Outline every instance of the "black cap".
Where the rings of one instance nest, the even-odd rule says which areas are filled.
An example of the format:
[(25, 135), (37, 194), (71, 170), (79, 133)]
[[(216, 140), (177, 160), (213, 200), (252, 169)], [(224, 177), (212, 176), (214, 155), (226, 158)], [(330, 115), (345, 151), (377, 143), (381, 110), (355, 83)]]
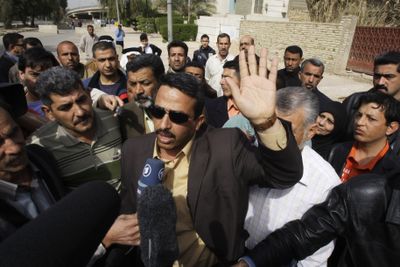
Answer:
[(25, 96), (24, 89), (22, 85), (17, 83), (13, 84), (9, 83), (0, 83), (0, 106), (8, 111), (13, 118), (17, 118), (21, 116), (27, 112), (27, 104)]

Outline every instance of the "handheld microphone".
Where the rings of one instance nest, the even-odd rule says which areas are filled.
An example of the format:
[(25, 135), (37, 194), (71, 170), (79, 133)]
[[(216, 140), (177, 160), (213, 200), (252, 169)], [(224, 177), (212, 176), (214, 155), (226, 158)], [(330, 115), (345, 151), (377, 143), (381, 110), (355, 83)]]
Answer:
[(141, 257), (142, 261), (146, 267), (169, 267), (173, 265), (174, 261), (178, 259), (179, 253), (178, 244), (176, 234), (176, 223), (177, 217), (175, 204), (171, 192), (163, 187), (163, 185), (159, 184), (158, 185), (150, 186), (144, 189), (141, 195), (138, 199), (138, 204), (137, 208), (141, 241), (140, 245), (141, 251)]
[(164, 171), (164, 162), (158, 159), (154, 158), (150, 158), (146, 160), (144, 168), (141, 176), (138, 181), (137, 195), (140, 197), (141, 196), (144, 189), (149, 186), (152, 186), (163, 183), (162, 182)]

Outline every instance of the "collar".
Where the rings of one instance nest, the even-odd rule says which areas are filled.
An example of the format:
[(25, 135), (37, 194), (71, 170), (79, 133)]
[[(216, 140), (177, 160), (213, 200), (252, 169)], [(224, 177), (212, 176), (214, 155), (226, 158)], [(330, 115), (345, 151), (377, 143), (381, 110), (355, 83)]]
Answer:
[[(0, 199), (7, 200), (15, 201), (16, 199), (17, 193), (19, 188), (22, 188), (19, 185), (14, 183), (5, 181), (0, 179)], [(32, 171), (32, 180), (30, 186), (24, 186), (24, 188), (36, 188), (39, 186), (38, 182), (38, 178), (37, 178), (40, 171), (34, 164), (30, 163), (29, 165)]]
[[(90, 88), (100, 88), (100, 73), (98, 70), (90, 79), (88, 86)], [(125, 75), (120, 69), (117, 69), (117, 71), (120, 76), (120, 78), (118, 82), (120, 82), (120, 88), (126, 88), (126, 83), (127, 83)]]
[(389, 149), (389, 145), (387, 141), (385, 145), (377, 155), (370, 161), (367, 164), (363, 165), (358, 165), (360, 164), (356, 161), (355, 156), (358, 149), (358, 142), (355, 142), (352, 147), (349, 154), (348, 155), (347, 160), (349, 160), (352, 164), (352, 165), (358, 169), (363, 170), (367, 170), (372, 171), (372, 170), (380, 159), (382, 159)]
[[(192, 138), (185, 146), (176, 156), (174, 160), (184, 156), (186, 156), (187, 160), (190, 161), (190, 157), (193, 144), (194, 137), (192, 137)], [(157, 136), (153, 151), (153, 158), (157, 158), (162, 160), (162, 159), (159, 153), (159, 149), (157, 143)], [(169, 162), (173, 160), (168, 160), (170, 161), (166, 161), (164, 162)]]
[(227, 109), (228, 111), (232, 108), (236, 109), (234, 110), (239, 110), (236, 105), (232, 98), (227, 98)]
[(8, 51), (7, 52), (6, 50), (5, 55), (15, 63), (17, 63), (19, 59), (18, 57)]

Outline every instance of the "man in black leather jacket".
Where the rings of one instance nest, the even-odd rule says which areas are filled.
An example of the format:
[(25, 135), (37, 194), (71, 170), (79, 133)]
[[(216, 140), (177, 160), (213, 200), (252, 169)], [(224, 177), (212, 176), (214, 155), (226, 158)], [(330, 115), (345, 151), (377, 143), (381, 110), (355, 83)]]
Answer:
[(373, 174), (360, 175), (334, 188), (325, 202), (314, 206), (308, 210), (300, 220), (290, 222), (280, 229), (271, 234), (246, 255), (244, 260), (240, 260), (237, 266), (249, 266), (245, 261), (248, 256), (256, 266), (278, 266), (290, 263), (292, 259), (299, 260), (304, 258), (337, 237), (343, 237), (347, 243), (346, 251), (339, 260), (338, 266), (397, 266), (400, 262), (400, 244), (399, 240), (400, 230), (400, 170), (397, 161), (385, 158), (384, 167), (387, 171), (385, 176)]

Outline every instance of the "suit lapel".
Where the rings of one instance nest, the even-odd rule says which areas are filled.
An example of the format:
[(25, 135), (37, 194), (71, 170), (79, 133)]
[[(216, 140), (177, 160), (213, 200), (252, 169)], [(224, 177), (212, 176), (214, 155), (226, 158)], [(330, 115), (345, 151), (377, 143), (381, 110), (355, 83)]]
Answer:
[(188, 191), (187, 198), (189, 209), (192, 215), (193, 223), (195, 224), (198, 201), (199, 195), (204, 178), (208, 163), (209, 159), (209, 151), (208, 142), (205, 137), (196, 138), (192, 149), (189, 167), (188, 178)]

